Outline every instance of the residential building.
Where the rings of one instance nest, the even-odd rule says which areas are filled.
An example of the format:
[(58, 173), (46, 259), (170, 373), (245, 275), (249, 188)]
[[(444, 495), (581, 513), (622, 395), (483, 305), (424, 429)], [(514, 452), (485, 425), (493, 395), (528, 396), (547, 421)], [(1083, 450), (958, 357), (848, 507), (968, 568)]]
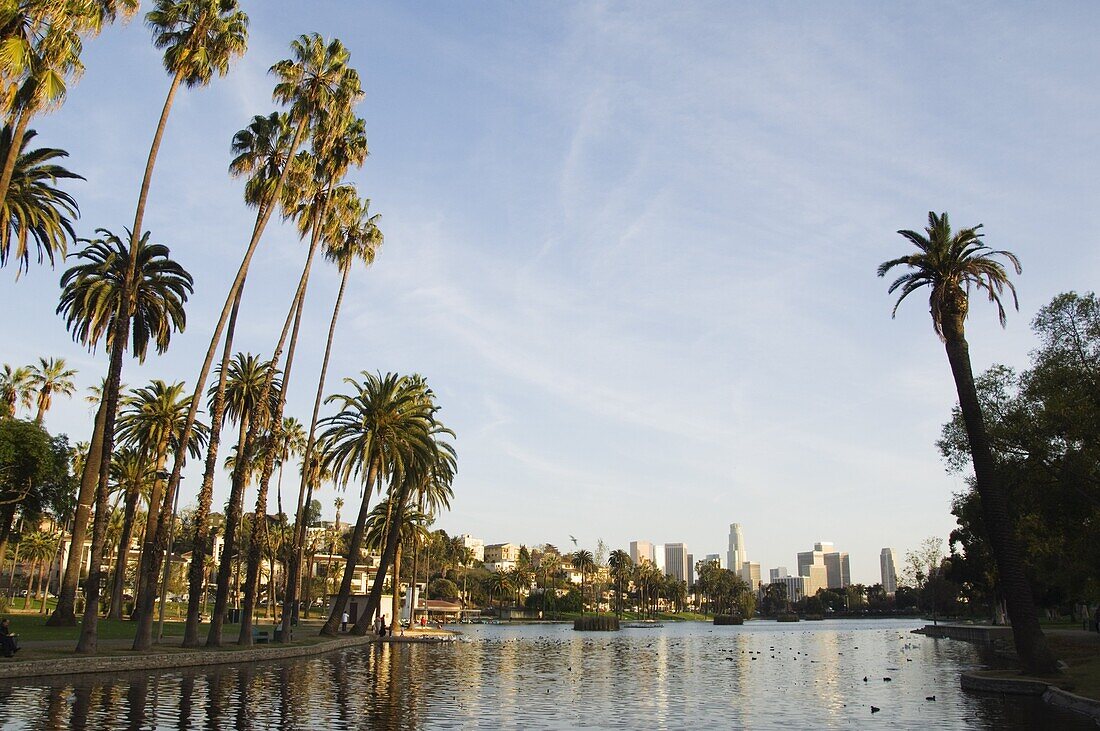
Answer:
[(894, 550), (891, 548), (883, 548), (880, 553), (880, 569), (881, 583), (885, 592), (889, 595), (895, 594), (897, 589), (897, 580), (896, 565), (894, 555)]
[(655, 564), (656, 563), (654, 545), (647, 541), (631, 541), (629, 545), (629, 553), (632, 561), (636, 566), (644, 561), (648, 561)]
[(665, 563), (664, 570), (665, 574), (673, 577), (678, 581), (688, 581), (688, 555), (686, 545), (682, 543), (668, 543), (664, 545), (664, 555)]
[(827, 571), (827, 582), (828, 588), (833, 590), (846, 588), (851, 582), (850, 575), (849, 556), (847, 552), (834, 552), (824, 554), (824, 560)]
[(481, 562), (485, 562), (485, 545), (483, 539), (475, 538), (467, 534), (463, 534), (458, 537), (462, 546), (469, 549), (473, 552), (473, 556), (476, 561)]
[(509, 570), (514, 568), (519, 558), (520, 546), (508, 543), (484, 545), (484, 562), (485, 568), (491, 571)]
[(738, 571), (744, 562), (748, 560), (741, 526), (738, 522), (730, 524), (726, 568), (732, 571)]

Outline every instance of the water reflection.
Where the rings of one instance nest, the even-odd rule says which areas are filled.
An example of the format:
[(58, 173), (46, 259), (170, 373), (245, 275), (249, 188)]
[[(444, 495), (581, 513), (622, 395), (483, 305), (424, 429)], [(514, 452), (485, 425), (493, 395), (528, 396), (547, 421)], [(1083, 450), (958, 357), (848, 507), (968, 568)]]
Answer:
[[(795, 627), (756, 622), (740, 627), (681, 625), (604, 634), (580, 634), (558, 625), (470, 628), (464, 641), (443, 645), (372, 645), (309, 659), (114, 677), (79, 677), (47, 685), (10, 681), (0, 684), (0, 726), (5, 729), (290, 729), (615, 728), (956, 728), (1055, 729), (1096, 728), (1083, 717), (1056, 712), (1033, 700), (962, 694), (958, 687), (958, 670), (980, 665), (979, 650), (971, 645), (913, 637), (906, 623), (827, 622)], [(870, 717), (872, 703), (883, 711)]]

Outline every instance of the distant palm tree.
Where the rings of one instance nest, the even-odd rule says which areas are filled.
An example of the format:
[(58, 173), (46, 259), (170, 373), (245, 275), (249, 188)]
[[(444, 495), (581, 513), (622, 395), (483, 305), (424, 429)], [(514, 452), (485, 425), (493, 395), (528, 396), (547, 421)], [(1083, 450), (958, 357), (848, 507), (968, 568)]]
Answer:
[(133, 538), (133, 531), (139, 500), (144, 497), (149, 505), (150, 491), (155, 478), (155, 474), (148, 456), (143, 450), (135, 447), (127, 447), (117, 452), (111, 464), (111, 474), (112, 484), (123, 493), (124, 507), (113, 576), (111, 583), (111, 595), (107, 619), (123, 619), (122, 606), (130, 548)]
[(39, 364), (30, 366), (30, 382), (32, 387), (37, 393), (36, 400), (37, 410), (35, 422), (41, 426), (45, 415), (52, 405), (52, 399), (55, 394), (70, 397), (76, 392), (75, 384), (72, 379), (76, 376), (76, 371), (68, 368), (64, 358), (52, 358), (48, 359), (40, 358)]
[[(115, 424), (124, 354), (131, 340), (133, 354), (142, 362), (151, 342), (159, 353), (167, 351), (173, 331), (183, 331), (186, 322), (184, 305), (193, 290), (192, 276), (170, 257), (165, 245), (150, 243), (148, 233), (128, 244), (106, 229), (97, 229), (102, 238), (89, 241), (88, 246), (75, 255), (86, 263), (73, 265), (61, 278), (62, 292), (57, 312), (63, 315), (74, 339), (93, 349), (104, 338), (111, 358), (103, 400), (103, 424), (97, 423), (98, 435), (93, 434), (92, 449), (101, 442), (98, 481), (89, 485), (83, 477), (77, 506), (89, 504), (94, 493), (96, 508), (92, 539), (93, 559), (86, 592), (86, 608), (78, 652), (95, 652), (100, 570), (98, 562), (103, 552), (108, 513), (108, 484), (110, 456), (114, 449)], [(64, 584), (55, 613), (65, 621), (72, 612), (72, 598), (67, 598)], [(79, 507), (74, 526), (81, 527)], [(73, 546), (82, 546), (74, 534)]]
[[(79, 208), (74, 197), (57, 187), (59, 180), (85, 179), (55, 162), (68, 156), (64, 150), (52, 148), (26, 149), (36, 135), (35, 130), (28, 130), (15, 157), (12, 176), (0, 208), (0, 266), (5, 266), (11, 258), (17, 263), (17, 274), (28, 271), (30, 259), (29, 243), (35, 246), (38, 264), (47, 258), (52, 266), (57, 255), (64, 259), (70, 239), (75, 241), (73, 222), (79, 215)], [(4, 126), (0, 132), (0, 159), (8, 158), (12, 132), (9, 126)]]
[(9, 364), (4, 364), (0, 373), (0, 403), (1, 415), (6, 418), (14, 418), (17, 412), (17, 406), (28, 410), (32, 408), (34, 393), (30, 368), (26, 367), (12, 368)]
[(1053, 674), (1059, 671), (1039, 623), (1031, 586), (1025, 575), (1022, 552), (1015, 534), (1008, 500), (997, 474), (974, 382), (965, 330), (971, 288), (984, 292), (996, 306), (1002, 327), (1007, 320), (1001, 298), (1007, 288), (1017, 306), (1015, 289), (998, 257), (1006, 259), (1019, 275), (1021, 269), (1018, 259), (1011, 252), (994, 250), (982, 243), (981, 225), (953, 232), (946, 213), (929, 212), (925, 233), (907, 230), (897, 232), (917, 248), (917, 252), (884, 262), (877, 270), (880, 278), (899, 265), (909, 269), (891, 283), (888, 292), (901, 291), (893, 313), (907, 296), (924, 287), (930, 288), (929, 304), (934, 330), (944, 343), (951, 368), (970, 445), (975, 477), (975, 487), (981, 499), (982, 512), (1011, 622), (1016, 648), (1027, 672), (1034, 674)]
[(498, 616), (500, 615), (503, 605), (503, 596), (511, 591), (512, 587), (511, 581), (504, 571), (499, 570), (490, 573), (487, 579), (487, 586), (490, 596), (497, 595), (501, 601), (498, 604)]
[(616, 590), (618, 601), (617, 614), (621, 617), (623, 609), (623, 592), (625, 583), (631, 574), (633, 568), (633, 564), (628, 553), (620, 549), (611, 552), (609, 556), (609, 565), (612, 576), (616, 583)]
[(282, 427), (279, 433), (280, 436), (275, 458), (279, 471), (279, 476), (277, 482), (277, 511), (285, 520), (286, 516), (283, 507), (281, 488), (283, 469), (286, 462), (292, 458), (302, 455), (305, 447), (306, 437), (303, 425), (295, 417), (284, 417), (282, 421)]
[(399, 523), (392, 520), (397, 513), (389, 497), (376, 505), (368, 518), (364, 540), (366, 547), (379, 553), (384, 552), (389, 537), (389, 531), (397, 530), (397, 556), (392, 565), (391, 584), (391, 596), (392, 600), (391, 617), (399, 618), (401, 602), (400, 589), (400, 561), (401, 547), (424, 539), (427, 535), (431, 517), (415, 509), (402, 511)]
[(583, 616), (584, 608), (585, 579), (587, 574), (595, 571), (596, 567), (595, 561), (592, 553), (584, 548), (574, 553), (571, 562), (572, 567), (581, 573), (581, 596), (582, 600), (581, 609), (581, 613)]

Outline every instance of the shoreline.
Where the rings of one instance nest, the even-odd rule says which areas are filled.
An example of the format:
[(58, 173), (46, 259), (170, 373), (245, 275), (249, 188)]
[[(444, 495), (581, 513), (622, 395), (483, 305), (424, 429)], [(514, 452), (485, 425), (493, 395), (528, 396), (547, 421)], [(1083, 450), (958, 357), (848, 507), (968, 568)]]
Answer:
[(129, 655), (109, 655), (71, 656), (43, 659), (0, 661), (0, 684), (7, 681), (61, 676), (169, 670), (179, 668), (250, 663), (313, 656), (374, 643), (383, 644), (441, 643), (455, 640), (458, 633), (446, 630), (433, 630), (425, 632), (381, 638), (373, 635), (327, 638), (305, 644), (275, 645), (261, 645), (238, 649), (230, 644), (217, 649), (179, 649), (169, 652), (158, 652)]

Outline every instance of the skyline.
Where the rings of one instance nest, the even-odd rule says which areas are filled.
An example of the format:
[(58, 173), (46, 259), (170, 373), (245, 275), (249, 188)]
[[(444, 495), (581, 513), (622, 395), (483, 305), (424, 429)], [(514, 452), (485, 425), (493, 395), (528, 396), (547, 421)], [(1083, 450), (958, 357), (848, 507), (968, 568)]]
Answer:
[[(976, 372), (996, 361), (1020, 367), (1034, 344), (1027, 327), (1033, 313), (1059, 291), (1093, 289), (1100, 261), (1087, 232), (1096, 230), (1089, 121), (1100, 110), (1087, 30), (1098, 11), (1085, 5), (1039, 10), (982, 6), (919, 15), (892, 8), (757, 12), (716, 6), (619, 12), (603, 6), (571, 5), (558, 14), (500, 5), (465, 14), (434, 4), (421, 14), (385, 2), (338, 14), (324, 1), (307, 21), (292, 3), (244, 4), (253, 19), (249, 54), (207, 91), (182, 93), (168, 128), (146, 225), (197, 278), (187, 328), (167, 356), (125, 365), (124, 381), (133, 387), (152, 377), (193, 380), (232, 261), (235, 265), (251, 219), (226, 171), (229, 138), (253, 115), (270, 111), (268, 68), (298, 31), (341, 36), (363, 74), (371, 156), (357, 177), (388, 239), (373, 269), (355, 274), (327, 390), (361, 369), (422, 371), (440, 394), (444, 417), (458, 432), (459, 468), (453, 511), (438, 526), (499, 541), (529, 536), (564, 547), (568, 535), (624, 547), (639, 534), (692, 544), (691, 535), (722, 535), (733, 518), (749, 529), (750, 557), (765, 567), (790, 565), (787, 548), (843, 536), (856, 578), (877, 574), (875, 558), (884, 544), (905, 548), (951, 530), (950, 494), (963, 486), (962, 476), (945, 474), (933, 443), (955, 400), (947, 364), (919, 299), (889, 319), (892, 301), (873, 268), (905, 248), (895, 229), (920, 227), (929, 208), (949, 211), (956, 226), (984, 222), (989, 243), (1021, 255), (1020, 307), (1003, 333), (983, 301), (969, 321)], [(168, 81), (139, 21), (87, 42), (85, 75), (60, 111), (36, 121), (40, 143), (69, 150), (68, 166), (89, 181), (67, 187), (82, 204), (79, 234), (127, 225), (155, 115)], [(0, 305), (25, 315), (10, 324), (3, 363), (62, 355), (77, 369), (80, 389), (98, 381), (107, 364), (74, 345), (53, 311), (59, 269), (38, 268), (0, 288)], [(247, 290), (241, 349), (269, 351), (302, 250), (288, 227), (273, 227), (257, 259), (257, 274), (273, 284)], [(307, 333), (287, 412), (306, 417), (323, 327)], [(82, 400), (57, 401), (46, 427), (85, 439), (92, 419)], [(312, 322), (324, 319), (336, 273), (324, 268), (307, 304)], [(197, 487), (192, 464), (180, 498), (183, 507)], [(224, 501), (227, 477), (219, 473), (215, 507)], [(319, 494), (331, 516), (332, 487)], [(133, 76), (119, 84), (121, 60)]]

